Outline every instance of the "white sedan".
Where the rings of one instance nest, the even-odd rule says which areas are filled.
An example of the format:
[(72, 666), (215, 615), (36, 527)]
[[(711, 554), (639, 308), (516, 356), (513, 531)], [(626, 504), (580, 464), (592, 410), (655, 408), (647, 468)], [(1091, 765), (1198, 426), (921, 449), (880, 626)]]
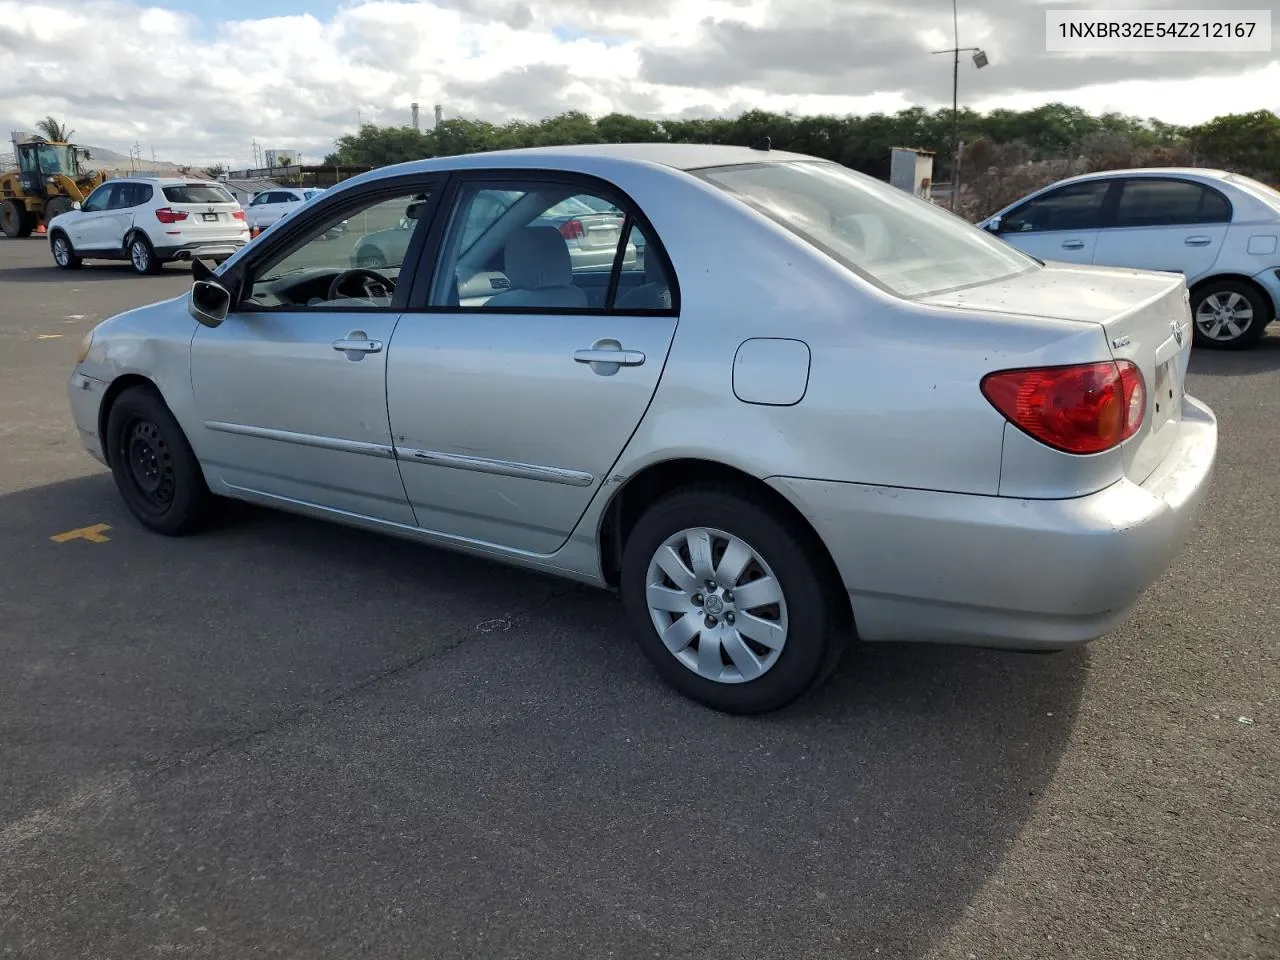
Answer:
[(1054, 183), (997, 212), (979, 225), (1021, 250), (1044, 260), (1175, 272), (1183, 274), (1190, 289), (1195, 345), (1215, 349), (1241, 349), (1255, 344), (1280, 312), (1280, 192), (1252, 179), (1226, 171), (1198, 168), (1144, 168), (1083, 175)]
[[(1173, 274), (1041, 264), (962, 220), (875, 180), (808, 156), (719, 146), (646, 144), (550, 148), (431, 159), (382, 169), (347, 181), (264, 235), (215, 271), (199, 266), (190, 296), (123, 313), (99, 325), (87, 339), (69, 383), (70, 403), (85, 447), (111, 468), (122, 499), (142, 525), (168, 536), (197, 530), (219, 496), (252, 501), (616, 589), (638, 642), (665, 679), (686, 695), (725, 712), (762, 712), (788, 704), (832, 671), (847, 641), (933, 640), (1047, 651), (1089, 641), (1115, 628), (1178, 552), (1204, 498), (1217, 446), (1214, 414), (1184, 391), (1192, 327), (1185, 281)], [(617, 208), (623, 219), (611, 270), (576, 268), (562, 233), (542, 217), (571, 196)], [(406, 252), (377, 270), (350, 265), (350, 245), (322, 239), (343, 219), (360, 235), (386, 229), (412, 221)]]

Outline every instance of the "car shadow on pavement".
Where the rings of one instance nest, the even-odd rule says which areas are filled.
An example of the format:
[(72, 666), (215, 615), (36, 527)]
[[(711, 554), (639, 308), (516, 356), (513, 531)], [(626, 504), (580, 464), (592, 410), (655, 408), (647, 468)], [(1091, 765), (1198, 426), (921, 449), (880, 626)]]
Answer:
[(141, 281), (163, 279), (168, 276), (189, 272), (187, 264), (166, 263), (157, 274), (136, 274), (130, 263), (107, 261), (87, 263), (79, 269), (72, 271), (60, 270), (50, 261), (49, 266), (0, 268), (0, 283), (45, 283), (55, 282), (60, 278), (68, 282), (92, 282), (118, 280), (125, 274), (131, 274)]
[[(108, 475), (98, 475), (0, 497), (0, 572), (6, 587), (0, 727), (26, 732), (0, 749), (0, 828), (40, 810), (62, 811), (80, 783), (114, 775), (128, 800), (57, 818), (34, 840), (13, 846), (0, 878), (21, 933), (42, 930), (53, 955), (87, 942), (110, 954), (160, 942), (195, 949), (202, 925), (220, 915), (223, 953), (270, 942), (313, 957), (347, 956), (361, 944), (435, 942), (445, 955), (648, 955), (706, 957), (923, 957), (990, 880), (1044, 795), (1072, 733), (1089, 669), (1087, 649), (1043, 656), (926, 645), (866, 645), (851, 651), (832, 680), (790, 708), (761, 718), (728, 717), (697, 706), (664, 687), (623, 629), (620, 607), (611, 595), (402, 541), (252, 508), (238, 508), (207, 534), (176, 540), (147, 534), (122, 513)], [(106, 522), (108, 542), (48, 540), (52, 533)], [(63, 875), (45, 866), (62, 858), (82, 865)], [(197, 864), (225, 864), (195, 880)]]
[(1189, 373), (1212, 377), (1230, 377), (1273, 372), (1280, 369), (1280, 324), (1272, 324), (1267, 333), (1256, 344), (1241, 350), (1217, 350), (1193, 349), (1190, 360)]

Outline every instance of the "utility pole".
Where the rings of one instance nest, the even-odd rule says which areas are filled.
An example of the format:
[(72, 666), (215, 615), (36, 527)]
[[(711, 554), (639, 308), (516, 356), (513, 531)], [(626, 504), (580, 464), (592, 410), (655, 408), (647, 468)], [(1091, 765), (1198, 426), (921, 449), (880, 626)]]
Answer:
[(987, 55), (978, 47), (959, 47), (957, 0), (953, 0), (953, 37), (954, 47), (946, 50), (933, 51), (933, 54), (949, 53), (953, 55), (953, 102), (950, 127), (951, 187), (949, 199), (949, 210), (955, 212), (959, 190), (958, 97), (959, 52), (972, 52), (972, 58), (977, 70), (985, 67), (989, 61)]

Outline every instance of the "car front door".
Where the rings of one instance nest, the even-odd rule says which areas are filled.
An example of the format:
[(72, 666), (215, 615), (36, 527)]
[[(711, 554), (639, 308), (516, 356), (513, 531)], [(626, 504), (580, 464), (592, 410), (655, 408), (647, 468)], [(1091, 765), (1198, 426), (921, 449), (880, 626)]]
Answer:
[(358, 213), (374, 230), (397, 224), (410, 206), (417, 206), (419, 231), (427, 229), (431, 203), (420, 202), (438, 193), (429, 177), (388, 178), (336, 196), (264, 243), (261, 249), (233, 269), (225, 281), (239, 292), (238, 303), (219, 327), (199, 326), (191, 346), (191, 372), (196, 412), (202, 424), (202, 460), (235, 490), (266, 502), (298, 503), (364, 518), (413, 526), (414, 520), (400, 478), (389, 429), (386, 400), (386, 352), (412, 282), (415, 263), (394, 262), (378, 273), (352, 270), (351, 253), (359, 234), (347, 233), (338, 241), (324, 239), (332, 225)]
[[(552, 176), (529, 179), (460, 178), (440, 212), (432, 283), (421, 295), (422, 312), (406, 311), (391, 343), (388, 371), (388, 407), (404, 485), (420, 526), (431, 532), (543, 555), (555, 551), (566, 541), (643, 416), (656, 389), (677, 324), (679, 299), (664, 252), (643, 220), (634, 220), (627, 201), (599, 182), (577, 183)], [(601, 285), (593, 263), (576, 272), (564, 233), (538, 219), (559, 202), (586, 191), (618, 204), (625, 213), (614, 241), (616, 250), (637, 246), (630, 234), (646, 231), (649, 285), (627, 284), (626, 299), (617, 292), (623, 281)]]
[(1068, 184), (1035, 196), (1006, 213), (1001, 219), (997, 232), (1000, 237), (1022, 251), (1043, 260), (1087, 264), (1093, 262), (1095, 247), (1116, 182), (1108, 179), (1097, 179)]
[(1194, 181), (1171, 177), (1144, 177), (1123, 179), (1112, 223), (1099, 234), (1094, 255), (1094, 264), (1184, 273), (1189, 284), (1206, 274), (1215, 263), (1229, 227), (1233, 211), (1230, 202), (1220, 191)]
[(79, 214), (68, 226), (68, 232), (73, 246), (79, 251), (99, 250), (106, 247), (104, 222), (110, 215), (108, 208), (119, 188), (120, 184), (108, 182), (96, 189), (82, 202)]
[[(152, 184), (133, 182), (123, 182), (117, 185), (106, 210), (95, 222), (95, 245), (102, 249), (124, 250), (124, 238), (133, 225), (135, 217), (142, 211), (141, 205), (151, 201), (153, 194)], [(159, 225), (152, 214), (153, 223)]]

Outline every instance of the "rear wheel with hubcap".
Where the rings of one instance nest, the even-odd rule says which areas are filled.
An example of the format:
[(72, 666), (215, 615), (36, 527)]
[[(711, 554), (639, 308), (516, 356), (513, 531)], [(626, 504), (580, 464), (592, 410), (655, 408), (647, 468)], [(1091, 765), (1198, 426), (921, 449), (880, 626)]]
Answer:
[(168, 535), (181, 535), (197, 528), (207, 519), (211, 498), (201, 468), (180, 426), (154, 388), (140, 386), (127, 389), (116, 399), (109, 412), (105, 439), (108, 458), (116, 485), (130, 511), (143, 525), (156, 532)]
[(1236, 281), (1225, 280), (1210, 283), (1198, 288), (1192, 296), (1191, 306), (1194, 320), (1194, 346), (1212, 349), (1240, 349), (1252, 345), (1264, 334), (1268, 321), (1266, 306), (1261, 296), (1252, 286)]
[(797, 536), (777, 512), (734, 491), (711, 487), (682, 490), (656, 503), (640, 518), (625, 544), (621, 578), (623, 601), (642, 649), (667, 681), (690, 698), (719, 711), (746, 714), (767, 712), (788, 705), (831, 672), (845, 643), (838, 589), (807, 536)]
[(154, 274), (160, 271), (162, 265), (157, 257), (150, 243), (143, 234), (134, 234), (129, 243), (129, 259), (136, 272), (140, 274)]
[(50, 241), (53, 258), (57, 267), (64, 269), (75, 269), (80, 267), (82, 263), (81, 259), (75, 252), (67, 236), (60, 231), (53, 234)]

